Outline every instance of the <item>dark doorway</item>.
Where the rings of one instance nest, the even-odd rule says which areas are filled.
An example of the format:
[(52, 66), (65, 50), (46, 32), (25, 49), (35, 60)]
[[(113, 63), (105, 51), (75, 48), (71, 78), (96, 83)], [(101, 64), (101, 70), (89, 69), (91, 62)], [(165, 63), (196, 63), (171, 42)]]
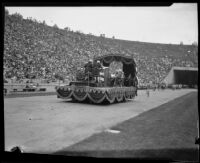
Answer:
[(198, 71), (184, 70), (174, 70), (174, 72), (175, 84), (179, 84), (188, 85), (191, 87), (193, 87), (193, 86), (198, 84)]

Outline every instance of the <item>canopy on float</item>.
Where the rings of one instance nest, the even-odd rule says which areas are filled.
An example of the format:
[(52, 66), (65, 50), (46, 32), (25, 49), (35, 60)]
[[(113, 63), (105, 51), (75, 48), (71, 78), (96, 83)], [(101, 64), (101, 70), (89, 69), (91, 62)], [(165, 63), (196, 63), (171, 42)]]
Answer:
[(99, 61), (104, 65), (102, 66), (109, 67), (110, 64), (114, 61), (118, 62), (122, 62), (123, 66), (123, 70), (125, 77), (127, 77), (131, 74), (133, 78), (135, 76), (136, 70), (136, 65), (135, 61), (132, 57), (126, 56), (124, 56), (120, 54), (109, 54), (107, 55), (96, 57), (95, 56), (94, 61), (100, 60)]

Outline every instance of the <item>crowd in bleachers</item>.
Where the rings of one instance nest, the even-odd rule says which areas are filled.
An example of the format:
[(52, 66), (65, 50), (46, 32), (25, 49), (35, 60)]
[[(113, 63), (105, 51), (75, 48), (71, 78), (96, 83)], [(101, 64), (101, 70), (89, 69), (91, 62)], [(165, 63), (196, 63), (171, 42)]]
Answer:
[(52, 27), (45, 24), (45, 22), (39, 22), (31, 18), (24, 19), (21, 15), (17, 14), (9, 15), (8, 11), (6, 11), (5, 16), (4, 47), (4, 78), (9, 79), (14, 78), (17, 80), (28, 78), (32, 78), (54, 80), (55, 78), (55, 74), (59, 74), (72, 80), (75, 76), (78, 67), (82, 67), (87, 61), (95, 56), (99, 56), (113, 53), (125, 55), (132, 55), (135, 59), (138, 69), (138, 78), (141, 83), (148, 83), (149, 81), (156, 82), (161, 82), (170, 70), (172, 66), (183, 66), (196, 67), (198, 66), (197, 51), (197, 47), (190, 45), (191, 46), (179, 45), (167, 45), (125, 41), (109, 38), (99, 37), (89, 34), (85, 34), (69, 30), (69, 28), (64, 29), (60, 29), (56, 26)]

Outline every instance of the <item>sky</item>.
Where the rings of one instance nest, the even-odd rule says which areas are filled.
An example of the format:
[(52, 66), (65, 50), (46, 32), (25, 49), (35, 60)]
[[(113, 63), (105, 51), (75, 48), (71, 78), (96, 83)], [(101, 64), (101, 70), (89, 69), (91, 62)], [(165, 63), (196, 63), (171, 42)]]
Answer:
[(100, 36), (100, 34), (105, 34), (106, 37), (111, 38), (113, 35), (117, 39), (146, 42), (180, 44), (181, 40), (185, 44), (191, 44), (194, 42), (198, 42), (198, 32), (197, 3), (176, 3), (169, 7), (18, 7), (6, 7), (10, 14), (19, 13), (25, 18), (30, 17), (39, 21), (45, 20), (46, 24), (52, 26), (55, 24), (60, 28), (70, 27), (69, 28), (74, 31), (80, 31), (86, 34), (92, 33), (94, 35)]

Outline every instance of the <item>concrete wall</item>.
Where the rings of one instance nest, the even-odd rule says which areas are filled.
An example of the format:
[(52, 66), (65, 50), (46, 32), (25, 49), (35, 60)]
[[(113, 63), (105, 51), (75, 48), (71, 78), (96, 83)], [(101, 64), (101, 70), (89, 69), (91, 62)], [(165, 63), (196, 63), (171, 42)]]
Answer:
[(174, 73), (174, 69), (172, 68), (169, 73), (163, 81), (165, 83), (168, 85), (169, 84), (173, 84), (175, 81)]
[[(13, 89), (23, 90), (22, 89), (27, 85), (25, 84), (12, 84), (4, 83), (4, 88), (8, 90), (8, 92), (13, 91)], [(55, 86), (58, 86), (60, 84), (56, 83), (54, 84), (40, 84), (38, 88), (46, 88), (46, 91), (49, 92), (54, 92), (55, 90)]]

